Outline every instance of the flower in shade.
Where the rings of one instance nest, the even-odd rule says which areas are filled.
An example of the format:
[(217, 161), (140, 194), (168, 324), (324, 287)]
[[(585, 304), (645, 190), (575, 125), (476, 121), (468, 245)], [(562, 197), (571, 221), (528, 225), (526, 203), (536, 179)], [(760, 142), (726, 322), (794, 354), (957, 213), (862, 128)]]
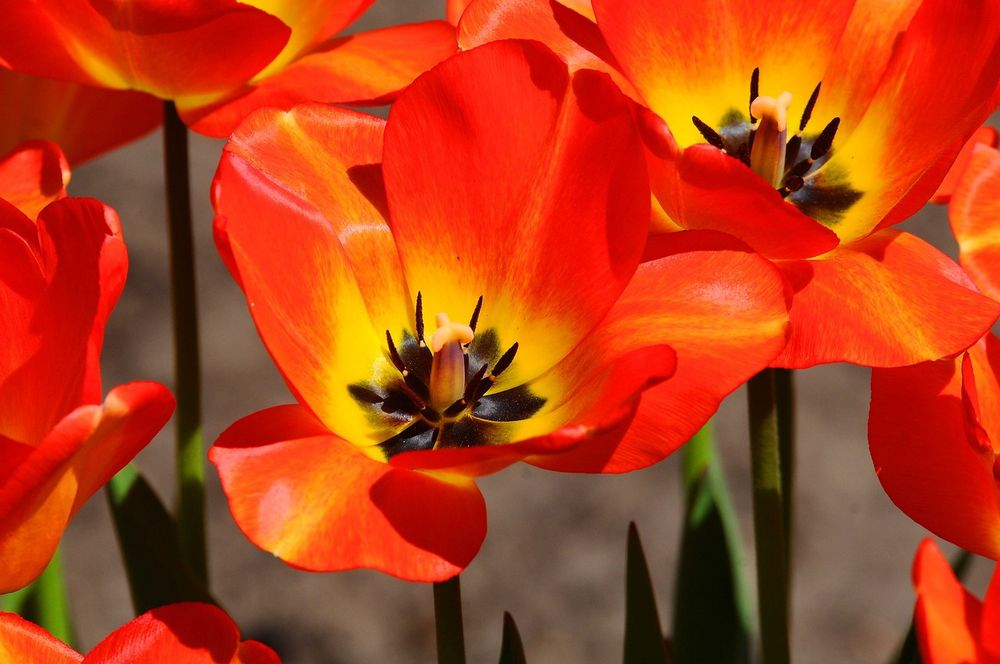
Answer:
[(186, 122), (198, 132), (225, 137), (248, 112), (263, 106), (289, 107), (301, 101), (314, 100), (335, 103), (382, 103), (407, 85), (415, 76), (455, 52), (455, 29), (444, 21), (430, 21), (341, 36), (341, 32), (373, 4), (375, 0), (143, 0), (41, 0), (30, 2), (6, 2), (0, 30), (0, 65), (26, 73), (102, 87), (137, 90), (175, 101)]
[(12, 613), (0, 613), (0, 661), (23, 664), (196, 664), (280, 664), (281, 660), (274, 651), (258, 641), (241, 641), (238, 628), (222, 610), (212, 605), (195, 603), (180, 603), (153, 609), (114, 631), (85, 656), (77, 652), (42, 628)]
[(917, 597), (914, 620), (921, 658), (925, 664), (1000, 664), (1000, 566), (995, 570), (984, 600), (980, 600), (963, 587), (937, 545), (929, 538), (921, 542), (914, 560), (912, 574)]
[(4, 340), (0, 361), (0, 514), (0, 593), (15, 590), (29, 583), (42, 571), (52, 555), (67, 524), (83, 503), (143, 448), (170, 417), (175, 402), (166, 388), (156, 383), (132, 383), (111, 389), (102, 405), (99, 360), (105, 322), (123, 287), (128, 262), (115, 211), (95, 200), (64, 198), (69, 172), (65, 159), (52, 143), (29, 143), (0, 159), (0, 337)]
[[(955, 358), (892, 369), (873, 370), (869, 434), (870, 451), (881, 484), (893, 502), (908, 516), (941, 537), (971, 551), (995, 559), (1000, 559), (1000, 339), (990, 333)], [(968, 160), (961, 162), (949, 206), (949, 218), (960, 249), (960, 262), (984, 292), (1000, 301), (1000, 151), (976, 140)]]
[(71, 164), (78, 164), (140, 137), (156, 128), (160, 123), (162, 115), (161, 103), (153, 97), (138, 92), (111, 90), (35, 77), (0, 68), (0, 99), (5, 100), (0, 109), (0, 153), (4, 153), (29, 140), (46, 140), (58, 144)]
[(485, 534), (485, 506), (473, 480), (519, 461), (560, 471), (621, 472), (655, 463), (681, 444), (706, 421), (724, 396), (769, 362), (784, 345), (788, 301), (775, 268), (726, 235), (708, 232), (676, 233), (648, 246), (649, 191), (632, 105), (602, 73), (569, 71), (555, 55), (537, 43), (509, 40), (451, 58), (417, 80), (394, 105), (389, 120), (317, 105), (259, 112), (243, 123), (227, 144), (214, 185), (217, 244), (246, 296), (259, 333), (299, 403), (256, 412), (225, 430), (210, 452), (237, 524), (257, 545), (299, 568), (328, 571), (369, 566), (409, 580), (440, 580), (458, 573), (476, 555)]
[(964, 142), (996, 106), (1000, 61), (1000, 4), (990, 0), (909, 0), (891, 3), (869, 0), (814, 3), (786, 0), (761, 5), (740, 0), (709, 2), (664, 2), (660, 0), (472, 0), (458, 24), (462, 48), (510, 37), (538, 39), (551, 46), (572, 66), (604, 70), (645, 108), (642, 125), (650, 154), (650, 180), (657, 208), (654, 232), (667, 233), (683, 229), (713, 229), (732, 234), (775, 262), (794, 291), (788, 347), (774, 365), (794, 368), (841, 360), (869, 366), (899, 366), (944, 357), (966, 348), (989, 328), (1000, 309), (978, 292), (949, 258), (917, 237), (890, 227), (913, 214), (929, 199)]

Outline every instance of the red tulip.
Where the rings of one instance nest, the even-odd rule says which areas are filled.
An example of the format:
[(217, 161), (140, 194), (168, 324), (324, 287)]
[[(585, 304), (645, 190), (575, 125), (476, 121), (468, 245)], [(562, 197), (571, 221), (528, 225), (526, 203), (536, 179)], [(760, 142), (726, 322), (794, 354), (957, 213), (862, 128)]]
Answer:
[(840, 360), (870, 366), (900, 366), (951, 355), (970, 345), (990, 327), (1000, 309), (980, 294), (950, 259), (920, 239), (889, 227), (916, 212), (931, 196), (964, 142), (996, 106), (995, 92), (1000, 74), (1000, 5), (990, 0), (910, 0), (892, 3), (858, 0), (818, 3), (783, 0), (765, 5), (747, 0), (709, 2), (664, 2), (660, 0), (593, 0), (591, 12), (586, 0), (474, 0), (462, 16), (458, 39), (463, 49), (501, 38), (534, 38), (553, 47), (573, 67), (606, 70), (626, 92), (650, 109), (642, 115), (658, 216), (655, 232), (710, 228), (732, 234), (775, 262), (794, 291), (788, 347), (774, 364), (793, 368)]
[(17, 71), (101, 87), (137, 90), (176, 102), (186, 122), (197, 132), (225, 137), (248, 112), (264, 106), (288, 107), (310, 99), (334, 103), (379, 103), (405, 87), (415, 76), (455, 52), (455, 30), (444, 21), (431, 21), (338, 37), (374, 0), (42, 0), (28, 2), (5, 0), (0, 28), (0, 64)]
[(158, 126), (162, 116), (162, 104), (151, 96), (135, 92), (110, 90), (34, 77), (0, 68), (0, 99), (5, 100), (0, 107), (0, 154), (28, 140), (41, 139), (58, 143), (71, 164), (78, 164), (140, 137)]
[[(907, 515), (936, 534), (968, 550), (1000, 560), (1000, 362), (1000, 339), (989, 333), (957, 358), (873, 372), (869, 435), (870, 449), (879, 479), (890, 498)], [(961, 262), (985, 293), (1000, 299), (1000, 151), (982, 144), (975, 146), (953, 194), (949, 209), (951, 223), (960, 246)]]
[(84, 657), (40, 627), (14, 614), (0, 612), (0, 661), (21, 664), (279, 664), (281, 660), (270, 648), (256, 641), (241, 641), (237, 625), (221, 610), (208, 604), (182, 603), (153, 609), (114, 631)]
[[(299, 403), (257, 412), (225, 431), (210, 451), (237, 523), (254, 543), (294, 566), (320, 572), (368, 566), (410, 580), (442, 580), (469, 564), (485, 536), (485, 506), (473, 480), (519, 461), (560, 471), (621, 472), (654, 463), (684, 442), (714, 411), (723, 397), (770, 361), (783, 347), (787, 303), (778, 272), (739, 242), (708, 232), (673, 234), (646, 248), (649, 208), (644, 159), (630, 104), (602, 74), (570, 72), (549, 50), (531, 42), (503, 42), (457, 56), (420, 78), (395, 102), (389, 121), (319, 105), (259, 112), (247, 120), (228, 141), (213, 189), (219, 249), (246, 294), (259, 333)], [(651, 260), (639, 266), (644, 247)]]
[(64, 528), (83, 503), (142, 449), (169, 418), (174, 404), (165, 387), (154, 383), (133, 383), (111, 389), (102, 405), (99, 362), (105, 322), (124, 285), (127, 262), (119, 221), (114, 211), (95, 200), (63, 198), (68, 171), (64, 158), (52, 144), (34, 143), (0, 160), (0, 336), (4, 341), (0, 364), (0, 494), (0, 593), (16, 590), (30, 582), (42, 571), (55, 550)]
[(963, 587), (933, 540), (925, 539), (919, 546), (913, 565), (913, 581), (917, 596), (915, 612), (915, 626), (923, 664), (1000, 664), (1000, 567), (995, 571), (984, 600), (980, 600)]

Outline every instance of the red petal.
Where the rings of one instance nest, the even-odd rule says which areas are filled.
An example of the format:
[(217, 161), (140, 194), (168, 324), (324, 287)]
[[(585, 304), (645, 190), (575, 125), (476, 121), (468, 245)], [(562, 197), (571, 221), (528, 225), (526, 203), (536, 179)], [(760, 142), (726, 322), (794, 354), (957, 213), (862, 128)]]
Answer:
[(316, 571), (333, 571), (366, 567), (412, 581), (440, 581), (458, 574), (477, 553), (486, 534), (485, 502), (471, 481), (452, 478), (446, 481), (429, 474), (395, 468), (367, 456), (359, 449), (330, 433), (320, 422), (300, 406), (284, 406), (261, 411), (237, 422), (219, 437), (208, 457), (216, 465), (236, 523), (253, 543), (295, 567)]
[(7, 9), (0, 30), (0, 62), (11, 69), (35, 75), (107, 87), (137, 89), (165, 98), (213, 93), (240, 86), (277, 56), (287, 42), (290, 30), (275, 17), (233, 0), (151, 0), (123, 3), (112, 0), (69, 0), (61, 2), (12, 3)]
[(991, 416), (981, 422), (993, 436), (993, 447), (984, 448), (981, 443), (968, 437), (962, 391), (961, 362), (945, 360), (896, 369), (873, 371), (869, 435), (870, 451), (880, 481), (887, 494), (904, 513), (936, 534), (966, 549), (995, 559), (1000, 557), (1000, 492), (994, 472), (994, 458), (1000, 449), (1000, 409), (996, 405), (1000, 392), (997, 383), (997, 372), (1000, 368), (1000, 347), (995, 338), (989, 337), (986, 343), (971, 349), (984, 413)]
[(641, 111), (640, 121), (647, 147), (651, 185), (654, 195), (672, 221), (684, 228), (695, 230), (716, 230), (734, 235), (765, 256), (780, 259), (813, 257), (834, 249), (839, 243), (836, 234), (785, 201), (775, 189), (738, 160), (709, 145), (701, 144), (679, 151), (663, 121), (649, 111)]
[(281, 660), (273, 650), (264, 644), (254, 641), (244, 641), (240, 646), (236, 660), (231, 664), (281, 664)]
[(949, 219), (960, 249), (960, 262), (981, 290), (995, 299), (1000, 299), (1000, 151), (986, 146), (975, 146), (969, 158), (961, 180), (955, 190), (949, 209)]
[(0, 613), (0, 654), (4, 655), (6, 661), (11, 663), (20, 662), (26, 664), (76, 664), (83, 661), (83, 656), (73, 650), (42, 628), (12, 613)]
[[(370, 379), (373, 359), (383, 357), (387, 328), (395, 332), (412, 318), (412, 302), (398, 262), (393, 238), (384, 217), (384, 193), (379, 165), (383, 122), (370, 116), (319, 105), (305, 105), (288, 112), (265, 110), (249, 118), (228, 142), (213, 188), (214, 207), (221, 220), (216, 228), (225, 255), (231, 255), (263, 341), (295, 393), (337, 434), (352, 441), (381, 441), (393, 433), (383, 429), (373, 430), (368, 418), (348, 394), (347, 386)], [(283, 232), (275, 236), (274, 223), (280, 223)]]
[(157, 608), (142, 615), (116, 630), (95, 647), (84, 659), (84, 664), (224, 664), (232, 664), (239, 648), (239, 631), (231, 619), (219, 608), (208, 604), (180, 603)]
[(791, 333), (787, 348), (775, 361), (775, 366), (802, 368), (822, 363), (844, 361), (871, 367), (902, 366), (955, 354), (972, 344), (988, 330), (1000, 312), (1000, 305), (978, 293), (963, 271), (947, 256), (913, 235), (885, 229), (865, 239), (844, 245), (822, 259), (778, 263), (795, 290), (791, 316)]
[(495, 328), (503, 347), (519, 341), (518, 361), (510, 368), (510, 384), (522, 383), (554, 365), (600, 321), (626, 285), (639, 260), (647, 236), (650, 204), (643, 157), (632, 119), (632, 106), (605, 75), (584, 71), (570, 77), (562, 60), (534, 42), (500, 41), (457, 55), (417, 80), (396, 102), (386, 132), (384, 169), (393, 229), (411, 289), (422, 291), (426, 310), (465, 317), (481, 294), (484, 298), (480, 328)]
[(168, 420), (174, 408), (173, 398), (163, 386), (153, 383), (134, 383), (112, 389), (103, 406), (82, 406), (68, 415), (31, 451), (13, 449), (21, 459), (0, 488), (0, 556), (5, 562), (0, 574), (0, 592), (7, 592), (25, 585), (41, 572), (50, 559), (69, 520), (83, 504), (146, 445)]
[(590, 69), (604, 72), (611, 76), (621, 90), (638, 99), (638, 94), (620, 70), (594, 20), (592, 12), (583, 7), (583, 3), (558, 2), (554, 0), (477, 0), (463, 16), (459, 28), (459, 45), (464, 50), (502, 39), (529, 39), (541, 42), (558, 54), (572, 70)]
[(105, 322), (123, 287), (127, 261), (115, 211), (90, 199), (63, 199), (45, 207), (38, 220), (37, 237), (25, 238), (16, 233), (24, 231), (25, 218), (12, 209), (0, 210), (0, 253), (25, 269), (20, 275), (0, 267), (0, 293), (4, 300), (4, 316), (0, 320), (0, 335), (5, 341), (5, 352), (0, 357), (0, 434), (28, 443), (38, 442), (60, 418), (82, 403), (97, 403), (100, 399), (99, 357)]
[(970, 626), (979, 624), (980, 608), (978, 600), (966, 590), (955, 577), (949, 564), (932, 540), (926, 539), (920, 543), (913, 567), (913, 580), (918, 597), (915, 615), (915, 623), (922, 659), (927, 664), (961, 664), (980, 661), (977, 652), (976, 637), (970, 630)]
[[(992, 98), (1000, 72), (1000, 6), (988, 0), (955, 3), (950, 0), (924, 0), (904, 34), (900, 37), (878, 89), (858, 126), (843, 140), (838, 141), (825, 169), (843, 169), (849, 186), (864, 193), (835, 228), (842, 239), (862, 237), (877, 227), (901, 221), (925, 204), (947, 172), (940, 162), (946, 156), (954, 157), (962, 145), (996, 107)], [(935, 174), (933, 179), (923, 178), (929, 171)]]
[(984, 126), (977, 129), (965, 144), (931, 199), (932, 203), (945, 204), (949, 203), (956, 188), (961, 181), (964, 173), (972, 160), (977, 145), (985, 145), (996, 148), (998, 141), (998, 133), (995, 127)]
[(62, 149), (71, 164), (78, 164), (132, 141), (151, 131), (161, 123), (163, 103), (151, 96), (136, 92), (116, 91), (25, 75), (0, 68), (0, 97), (6, 101), (0, 108), (0, 151), (12, 148), (23, 141), (31, 139), (42, 139), (56, 142)]
[(983, 605), (980, 638), (982, 649), (987, 656), (992, 656), (996, 661), (1000, 661), (1000, 564), (995, 569), (984, 599)]
[(209, 106), (194, 105), (181, 110), (185, 121), (193, 130), (212, 136), (228, 136), (245, 116), (254, 110), (265, 107), (288, 109), (307, 100), (358, 105), (387, 102), (419, 75), (456, 52), (455, 30), (442, 20), (422, 23), (397, 26), (356, 34), (336, 40), (319, 50), (305, 56), (272, 75), (258, 78), (255, 83)]
[(58, 145), (45, 141), (37, 140), (21, 144), (0, 158), (0, 197), (15, 206), (31, 219), (35, 219), (43, 208), (51, 202), (66, 196), (66, 186), (70, 178), (69, 165)]

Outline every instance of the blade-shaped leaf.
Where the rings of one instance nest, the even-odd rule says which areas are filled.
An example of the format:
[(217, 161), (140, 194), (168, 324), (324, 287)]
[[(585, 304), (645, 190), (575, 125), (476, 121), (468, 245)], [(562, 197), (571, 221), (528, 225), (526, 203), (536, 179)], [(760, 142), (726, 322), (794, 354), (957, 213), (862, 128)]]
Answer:
[(136, 615), (167, 604), (186, 601), (217, 603), (197, 580), (190, 568), (183, 562), (178, 544), (176, 524), (152, 488), (140, 474), (130, 467), (125, 467), (107, 486), (106, 493), (113, 517), (116, 533), (126, 570), (134, 608)]
[(685, 516), (677, 574), (673, 630), (673, 658), (678, 664), (696, 664), (707, 662), (722, 664), (741, 664), (751, 661), (751, 612), (742, 572), (742, 554), (732, 508), (717, 455), (710, 425), (706, 425), (684, 448)]
[(503, 629), (502, 644), (499, 664), (526, 664), (526, 660), (520, 635), (514, 619), (509, 612), (505, 612), (503, 619)]
[(628, 533), (626, 581), (626, 612), (624, 654), (623, 664), (656, 664), (669, 662), (668, 655), (658, 614), (654, 592), (646, 560), (635, 524), (630, 522)]

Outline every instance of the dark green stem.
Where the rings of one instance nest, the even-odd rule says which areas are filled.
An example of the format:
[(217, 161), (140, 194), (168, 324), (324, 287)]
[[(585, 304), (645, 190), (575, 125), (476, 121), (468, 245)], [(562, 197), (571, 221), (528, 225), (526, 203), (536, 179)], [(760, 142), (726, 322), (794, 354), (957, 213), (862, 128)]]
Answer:
[(451, 579), (433, 584), (438, 664), (466, 664), (459, 575)]
[(189, 178), (187, 129), (180, 119), (172, 102), (166, 102), (164, 109), (164, 141), (165, 175), (170, 252), (172, 305), (174, 329), (177, 456), (177, 520), (181, 552), (190, 568), (207, 587), (207, 562), (204, 505), (205, 498), (201, 416), (200, 360), (194, 252)]
[(749, 380), (748, 388), (755, 542), (758, 588), (758, 604), (761, 632), (762, 664), (788, 664), (790, 660), (788, 625), (788, 603), (785, 531), (784, 527), (785, 513), (776, 403), (774, 370), (766, 369)]
[(792, 546), (794, 526), (794, 508), (795, 434), (794, 417), (795, 409), (794, 378), (793, 369), (775, 369), (775, 391), (777, 411), (777, 420), (783, 504), (783, 518), (785, 541), (786, 588), (790, 589), (792, 584), (791, 571), (793, 567), (792, 560)]
[(61, 554), (58, 549), (47, 567), (33, 583), (20, 591), (3, 596), (0, 605), (0, 610), (16, 613), (48, 630), (51, 634), (68, 645), (73, 646), (74, 641), (71, 617), (61, 561)]

